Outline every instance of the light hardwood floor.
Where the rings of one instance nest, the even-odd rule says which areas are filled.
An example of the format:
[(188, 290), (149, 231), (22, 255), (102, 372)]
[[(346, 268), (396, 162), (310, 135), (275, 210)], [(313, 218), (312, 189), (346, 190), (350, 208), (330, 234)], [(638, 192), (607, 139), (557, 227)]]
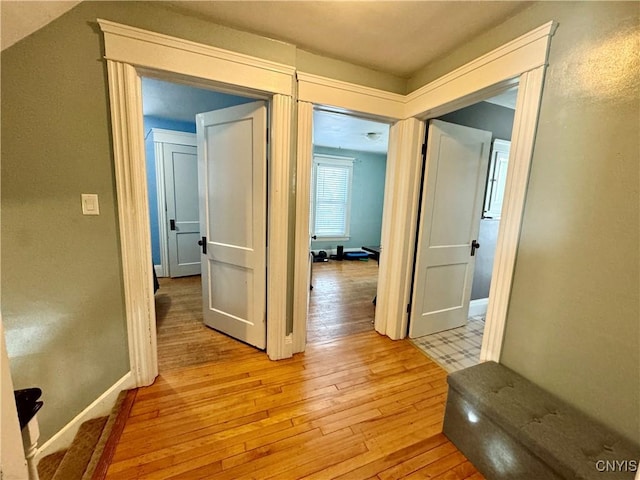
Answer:
[(378, 262), (374, 260), (366, 261), (334, 261), (313, 263), (313, 272), (312, 283), (314, 288), (310, 291), (309, 312), (307, 330), (307, 342), (327, 340), (340, 336), (367, 331), (373, 331), (373, 326), (375, 307), (372, 301), (376, 294), (378, 271)]
[[(185, 319), (191, 307), (183, 304), (183, 297), (172, 298), (159, 327), (159, 355), (179, 356), (178, 343), (184, 342), (183, 355), (196, 363), (189, 366), (177, 366), (177, 360), (165, 360), (164, 369), (154, 384), (139, 390), (107, 475), (107, 479), (268, 479), (329, 478), (360, 479), (432, 478), (443, 479), (478, 479), (483, 478), (458, 450), (441, 434), (447, 388), (445, 372), (406, 340), (394, 342), (372, 330), (309, 343), (306, 352), (278, 362), (269, 361), (264, 353), (208, 329), (198, 332), (196, 328), (179, 327), (172, 320), (173, 313)], [(181, 279), (185, 303), (196, 302), (186, 293), (189, 280)]]
[(173, 279), (160, 278), (160, 288), (156, 294), (156, 316), (159, 372), (162, 373), (183, 367), (217, 361), (231, 360), (242, 361), (245, 355), (254, 355), (254, 349), (205, 326), (203, 322), (201, 284), (200, 275)]

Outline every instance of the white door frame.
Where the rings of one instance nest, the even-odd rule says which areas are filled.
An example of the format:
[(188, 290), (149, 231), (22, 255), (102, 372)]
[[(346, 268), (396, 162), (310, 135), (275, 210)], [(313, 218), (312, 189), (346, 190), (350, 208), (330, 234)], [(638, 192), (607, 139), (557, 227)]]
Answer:
[(166, 207), (166, 196), (163, 143), (167, 143), (197, 147), (196, 136), (194, 133), (176, 131), (156, 128), (151, 128), (151, 138), (154, 145), (154, 158), (156, 177), (156, 188), (158, 217), (159, 235), (160, 265), (155, 265), (157, 277), (170, 277), (169, 264), (169, 255)]
[[(550, 41), (557, 27), (555, 22), (548, 23), (476, 59), (407, 95), (403, 96), (298, 72), (299, 101), (330, 106), (345, 110), (373, 115), (404, 119), (393, 126), (391, 131), (382, 226), (381, 255), (375, 325), (375, 330), (395, 340), (406, 337), (408, 321), (407, 307), (411, 296), (411, 275), (415, 252), (413, 248), (416, 231), (422, 144), (424, 140), (424, 120), (437, 117), (491, 97), (515, 85), (519, 86), (505, 194), (505, 206), (497, 242), (488, 310), (480, 361), (492, 360), (499, 361), (522, 219), (527, 185)], [(306, 332), (306, 297), (308, 290), (303, 265), (307, 258), (307, 242), (300, 241), (308, 223), (308, 209), (298, 208), (296, 215), (296, 262), (293, 341), (297, 352), (304, 348)], [(309, 177), (300, 173), (309, 168), (308, 152), (298, 148), (297, 193), (308, 193)], [(299, 142), (311, 139), (312, 122), (308, 118), (312, 109), (299, 103)]]
[[(518, 82), (519, 89), (509, 163), (514, 165), (508, 175), (505, 196), (507, 202), (498, 240), (487, 320), (481, 355), (482, 360), (499, 359), (522, 216), (549, 45), (557, 24), (549, 22), (405, 96), (298, 72), (298, 96), (301, 101), (393, 120), (403, 119), (391, 128), (396, 147), (388, 152), (393, 169), (387, 168), (390, 192), (385, 194), (385, 209), (381, 244), (387, 251), (382, 257), (375, 330), (394, 339), (405, 338), (407, 322), (406, 306), (410, 297), (410, 273), (414, 253), (403, 248), (415, 239), (415, 217), (408, 216), (417, 208), (418, 192), (412, 185), (420, 179), (410, 177), (419, 162), (424, 125), (419, 119), (433, 118), (485, 99)], [(105, 55), (108, 71), (124, 288), (131, 370), (138, 386), (150, 384), (157, 374), (157, 353), (150, 253), (150, 233), (144, 157), (140, 76), (145, 73), (253, 97), (271, 99), (269, 211), (289, 212), (290, 158), (293, 142), (293, 98), (296, 87), (294, 68), (273, 62), (103, 20), (98, 20), (105, 37)], [(301, 254), (307, 262), (306, 242), (295, 244), (295, 286), (293, 339), (286, 331), (287, 303), (287, 275), (289, 215), (270, 215), (269, 220), (267, 293), (268, 297), (267, 352), (271, 359), (290, 357), (294, 348), (304, 343), (302, 324), (307, 324), (300, 300), (302, 286), (308, 281), (298, 274)], [(298, 135), (310, 138), (311, 121), (301, 119)], [(296, 215), (296, 238), (308, 219)], [(297, 184), (297, 192), (305, 188)]]
[[(295, 70), (288, 66), (100, 19), (99, 24), (105, 38), (105, 55), (108, 72), (117, 196), (130, 366), (137, 386), (150, 385), (158, 374), (154, 296), (152, 282), (149, 213), (147, 194), (142, 108), (141, 76), (149, 74), (202, 86), (217, 87), (222, 91), (270, 100), (269, 211), (289, 212), (290, 150)], [(291, 339), (286, 336), (286, 285), (288, 245), (288, 215), (269, 215), (267, 291), (267, 353), (272, 360), (292, 356)]]

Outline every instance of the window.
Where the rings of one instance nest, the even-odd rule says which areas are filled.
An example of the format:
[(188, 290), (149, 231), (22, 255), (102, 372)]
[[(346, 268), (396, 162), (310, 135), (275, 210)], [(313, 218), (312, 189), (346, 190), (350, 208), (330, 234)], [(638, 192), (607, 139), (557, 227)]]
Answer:
[(348, 239), (349, 235), (351, 191), (352, 187), (353, 165), (354, 158), (339, 157), (324, 155), (314, 155), (313, 164), (312, 194), (311, 205), (311, 223), (313, 234), (325, 240), (332, 239), (339, 240)]
[(510, 148), (510, 141), (496, 139), (493, 143), (493, 148), (491, 154), (490, 166), (484, 207), (483, 218), (487, 218), (500, 219), (506, 182), (507, 171)]

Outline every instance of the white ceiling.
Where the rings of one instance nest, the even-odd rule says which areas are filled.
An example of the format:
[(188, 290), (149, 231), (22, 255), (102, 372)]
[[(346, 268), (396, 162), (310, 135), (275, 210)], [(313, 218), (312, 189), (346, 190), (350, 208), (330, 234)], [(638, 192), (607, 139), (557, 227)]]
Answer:
[(323, 111), (314, 111), (313, 120), (313, 145), (344, 149), (380, 153), (386, 154), (388, 149), (389, 125), (342, 114)]
[[(309, 51), (405, 77), (484, 31), (497, 25), (527, 6), (527, 1), (307, 1), (237, 1), (166, 1), (157, 4), (197, 17), (291, 43)], [(76, 5), (79, 1), (23, 1), (1, 0), (1, 40), (3, 49), (35, 31)]]

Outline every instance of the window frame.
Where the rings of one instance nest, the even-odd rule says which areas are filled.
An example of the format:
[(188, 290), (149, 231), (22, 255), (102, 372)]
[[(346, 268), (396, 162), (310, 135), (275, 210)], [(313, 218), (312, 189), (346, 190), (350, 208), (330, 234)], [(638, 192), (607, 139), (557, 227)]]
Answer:
[[(492, 146), (491, 155), (486, 187), (482, 218), (498, 220), (502, 218), (502, 206), (504, 201), (506, 182), (506, 178), (508, 167), (511, 144), (510, 140), (494, 139)], [(500, 193), (500, 205), (496, 208), (496, 193)], [(503, 185), (501, 191), (498, 190), (499, 185)]]
[[(345, 241), (350, 239), (351, 204), (353, 193), (353, 169), (355, 158), (340, 156), (314, 153), (312, 161), (312, 175), (311, 190), (310, 213), (310, 231), (317, 241)], [(316, 196), (317, 186), (317, 178), (318, 168), (321, 164), (338, 166), (346, 168), (348, 175), (345, 208), (345, 224), (344, 235), (333, 235), (321, 236), (316, 233), (316, 212), (317, 200)]]

